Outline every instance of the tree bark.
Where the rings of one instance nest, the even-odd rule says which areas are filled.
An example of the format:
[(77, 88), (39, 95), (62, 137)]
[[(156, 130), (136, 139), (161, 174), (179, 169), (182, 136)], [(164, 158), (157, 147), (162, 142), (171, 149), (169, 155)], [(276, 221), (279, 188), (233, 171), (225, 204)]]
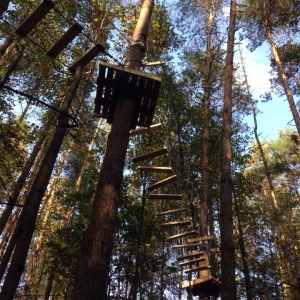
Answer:
[(220, 194), (221, 203), (220, 212), (221, 253), (221, 264), (222, 300), (232, 300), (236, 299), (235, 270), (235, 252), (233, 234), (233, 222), (232, 199), (233, 188), (231, 174), (231, 162), (232, 158), (231, 143), (231, 122), (232, 108), (233, 76), (234, 37), (235, 36), (236, 12), (236, 0), (231, 0), (230, 9), (230, 21), (228, 35), (225, 74), (224, 101), (223, 112), (221, 154), (221, 171)]
[[(130, 95), (126, 95), (118, 99), (116, 107), (111, 129), (107, 143), (106, 150), (95, 193), (88, 227), (85, 234), (81, 258), (75, 284), (73, 299), (81, 300), (88, 299), (107, 299), (106, 290), (109, 271), (110, 259), (113, 247), (113, 239), (116, 222), (118, 206), (118, 201), (122, 180), (126, 154), (129, 141), (129, 133), (133, 114), (134, 104)], [(142, 6), (139, 18), (133, 36), (133, 40), (126, 65), (133, 70), (138, 70), (142, 65), (141, 61), (144, 56), (145, 48), (134, 42), (137, 41), (145, 43), (148, 31), (154, 0), (144, 0)]]
[[(56, 127), (55, 133), (49, 146), (36, 177), (26, 199), (25, 205), (22, 211), (15, 230), (17, 237), (17, 241), (11, 263), (4, 283), (0, 295), (0, 299), (7, 300), (13, 299), (21, 276), (25, 265), (27, 255), (31, 240), (35, 227), (36, 220), (40, 205), (49, 182), (54, 165), (66, 132), (69, 127), (69, 117), (61, 113), (58, 117), (58, 123)], [(61, 108), (62, 111), (67, 114), (74, 97), (82, 75), (83, 66), (78, 66), (75, 72), (75, 76), (67, 93)]]

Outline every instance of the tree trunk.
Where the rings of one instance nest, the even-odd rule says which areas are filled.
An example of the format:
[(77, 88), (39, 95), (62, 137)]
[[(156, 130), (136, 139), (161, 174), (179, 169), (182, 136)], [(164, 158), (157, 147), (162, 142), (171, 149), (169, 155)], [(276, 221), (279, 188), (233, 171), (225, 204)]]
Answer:
[(2, 16), (2, 15), (8, 8), (10, 1), (11, 0), (1, 0), (0, 5), (0, 16)]
[(7, 50), (14, 41), (15, 40), (15, 36), (13, 35), (11, 36), (9, 36), (2, 44), (0, 48), (0, 57), (1, 57), (5, 54)]
[[(111, 129), (107, 143), (106, 150), (93, 201), (91, 214), (88, 227), (85, 236), (78, 274), (75, 284), (73, 299), (81, 300), (88, 299), (107, 299), (106, 290), (109, 271), (110, 259), (113, 247), (113, 239), (116, 222), (119, 196), (122, 180), (126, 154), (129, 141), (129, 133), (133, 114), (134, 104), (130, 95), (121, 97), (117, 103)], [(130, 48), (127, 66), (134, 70), (139, 70), (142, 64), (141, 61), (144, 55), (145, 48), (134, 42), (137, 41), (141, 42), (146, 41), (147, 34), (150, 23), (151, 12), (154, 4), (154, 0), (144, 0), (136, 28), (133, 35), (134, 40)]]
[(265, 16), (265, 24), (264, 24), (266, 29), (269, 42), (270, 43), (272, 52), (277, 68), (286, 96), (289, 103), (290, 107), (296, 127), (299, 135), (300, 135), (300, 120), (299, 113), (295, 104), (295, 103), (292, 92), (289, 86), (285, 72), (283, 67), (277, 50), (269, 23), (266, 14), (265, 4), (266, 5), (265, 1), (263, 6), (265, 11), (264, 10)]
[(236, 299), (235, 272), (235, 254), (233, 234), (233, 222), (232, 199), (232, 194), (233, 190), (231, 174), (231, 161), (232, 157), (231, 146), (231, 126), (232, 104), (233, 69), (234, 43), (236, 16), (236, 0), (231, 0), (230, 9), (230, 21), (228, 35), (225, 74), (224, 101), (223, 114), (221, 156), (221, 171), (220, 194), (221, 203), (220, 212), (221, 253), (221, 264), (222, 300), (232, 300)]
[[(27, 255), (31, 240), (35, 227), (36, 220), (40, 205), (49, 182), (54, 165), (66, 132), (69, 127), (69, 117), (63, 113), (58, 116), (58, 123), (53, 137), (39, 170), (26, 199), (26, 202), (21, 214), (15, 231), (17, 236), (17, 242), (9, 269), (0, 295), (0, 299), (8, 300), (13, 299), (21, 276), (25, 265)], [(78, 66), (75, 72), (75, 76), (67, 93), (61, 108), (62, 111), (67, 114), (74, 97), (82, 75), (83, 66)]]

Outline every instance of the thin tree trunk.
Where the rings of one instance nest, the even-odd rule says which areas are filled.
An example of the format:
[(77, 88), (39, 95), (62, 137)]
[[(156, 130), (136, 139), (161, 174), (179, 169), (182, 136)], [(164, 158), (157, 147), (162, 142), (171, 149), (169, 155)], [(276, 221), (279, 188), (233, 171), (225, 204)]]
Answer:
[(233, 190), (231, 174), (231, 162), (232, 158), (231, 143), (231, 133), (232, 98), (233, 80), (233, 67), (234, 45), (234, 41), (236, 18), (236, 0), (231, 0), (230, 9), (230, 21), (228, 35), (225, 74), (224, 101), (223, 114), (222, 134), (221, 153), (221, 171), (220, 194), (221, 203), (220, 214), (221, 251), (221, 264), (222, 300), (232, 300), (236, 299), (235, 272), (235, 252), (233, 234), (233, 222), (232, 199), (232, 194)]
[(12, 35), (8, 37), (2, 44), (0, 48), (0, 57), (2, 57), (6, 52), (10, 46), (14, 41), (15, 39), (15, 35)]
[[(27, 255), (31, 240), (35, 227), (36, 220), (40, 205), (50, 179), (53, 168), (66, 132), (69, 127), (69, 116), (61, 114), (58, 117), (58, 122), (55, 133), (50, 144), (39, 170), (26, 199), (26, 202), (21, 214), (15, 231), (17, 235), (17, 242), (8, 272), (0, 294), (0, 299), (8, 300), (13, 299), (21, 276), (25, 265)], [(81, 78), (83, 68), (82, 66), (78, 66), (75, 72), (75, 76), (67, 93), (61, 108), (62, 111), (67, 114), (75, 94)]]
[(51, 291), (53, 286), (54, 278), (54, 273), (50, 273), (49, 277), (47, 279), (47, 283), (44, 295), (44, 300), (48, 300), (50, 299)]
[(264, 6), (265, 20), (265, 24), (264, 24), (266, 29), (269, 42), (271, 46), (271, 50), (276, 64), (279, 75), (280, 78), (288, 101), (299, 136), (300, 134), (300, 120), (299, 113), (295, 104), (294, 98), (291, 90), (289, 86), (285, 72), (283, 67), (277, 50), (276, 47), (272, 33), (271, 28), (269, 24), (268, 19), (266, 15), (266, 3), (264, 2), (263, 8)]
[(0, 16), (2, 16), (2, 15), (8, 8), (10, 1), (11, 0), (1, 0), (0, 5)]
[[(118, 205), (118, 201), (122, 180), (126, 154), (129, 141), (129, 134), (133, 113), (134, 106), (133, 99), (129, 96), (123, 96), (123, 98), (118, 99), (112, 124), (111, 131), (108, 137), (106, 151), (99, 177), (93, 201), (92, 210), (84, 241), (79, 269), (75, 284), (73, 299), (79, 300), (100, 298), (99, 299), (107, 299), (106, 290), (109, 271), (110, 259), (113, 247), (113, 239), (117, 216)], [(151, 12), (154, 4), (154, 0), (144, 0), (136, 28), (133, 35), (135, 41), (146, 41), (147, 34), (150, 23)], [(134, 70), (139, 70), (142, 64), (141, 61), (144, 55), (145, 48), (134, 42), (130, 48), (127, 66)]]

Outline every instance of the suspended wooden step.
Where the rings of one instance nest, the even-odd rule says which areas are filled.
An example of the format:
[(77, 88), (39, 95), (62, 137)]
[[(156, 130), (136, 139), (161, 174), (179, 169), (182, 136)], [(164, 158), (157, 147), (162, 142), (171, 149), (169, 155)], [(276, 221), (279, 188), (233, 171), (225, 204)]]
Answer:
[(203, 252), (198, 251), (194, 251), (194, 252), (187, 255), (181, 256), (182, 257), (177, 257), (177, 261), (185, 260), (186, 259), (190, 259), (196, 257), (203, 256)]
[(207, 265), (203, 265), (205, 266), (199, 266), (194, 268), (183, 270), (184, 273), (190, 273), (194, 272), (199, 271), (209, 270), (211, 267)]
[(132, 160), (133, 163), (136, 163), (144, 160), (151, 159), (158, 156), (166, 154), (168, 151), (166, 147), (161, 149), (160, 149), (147, 153), (134, 157)]
[(161, 211), (163, 212), (156, 213), (156, 216), (162, 216), (170, 214), (174, 214), (180, 212), (187, 211), (187, 208), (180, 208), (178, 209), (174, 209), (166, 211)]
[(193, 247), (202, 246), (202, 243), (193, 243), (189, 244), (185, 244), (175, 245), (171, 247), (174, 248), (181, 248), (188, 247), (186, 248), (190, 247)]
[(193, 243), (198, 242), (198, 243), (202, 241), (206, 241), (211, 240), (215, 238), (215, 236), (205, 236), (203, 237), (199, 237), (187, 239), (188, 244), (189, 243)]
[(149, 199), (154, 200), (182, 200), (182, 194), (149, 194)]
[(167, 238), (167, 240), (170, 240), (183, 237), (188, 236), (194, 234), (195, 234), (198, 232), (195, 230), (187, 232), (186, 232), (174, 235)]
[(171, 167), (166, 167), (150, 166), (139, 166), (138, 168), (140, 171), (147, 172), (165, 173), (173, 173), (173, 171)]
[(48, 51), (46, 54), (51, 57), (54, 58), (56, 58), (63, 49), (66, 48), (69, 43), (71, 43), (74, 38), (83, 30), (83, 26), (76, 22), (61, 36), (61, 37)]
[(192, 291), (193, 296), (197, 296), (206, 297), (213, 296), (218, 297), (218, 296), (221, 292), (221, 283), (216, 279), (212, 276), (206, 276), (208, 277), (199, 278), (189, 281), (185, 281), (181, 284), (182, 288), (186, 288), (187, 291)]
[(69, 66), (69, 70), (74, 73), (76, 69), (79, 65), (84, 67), (85, 66), (101, 52), (105, 53), (105, 47), (101, 44), (99, 43), (95, 45), (87, 51), (71, 65)]
[(171, 176), (167, 178), (153, 184), (147, 187), (147, 190), (150, 191), (157, 189), (162, 186), (168, 184), (172, 183), (178, 180), (178, 179), (177, 175), (172, 175), (174, 176)]
[(107, 122), (111, 124), (113, 119), (117, 102), (120, 98), (129, 97), (132, 99), (135, 104), (131, 126), (131, 129), (135, 129), (136, 126), (149, 127), (152, 123), (160, 86), (162, 79), (154, 75), (120, 66), (109, 64), (105, 62), (100, 62), (99, 75), (97, 79), (97, 91), (95, 101), (95, 109), (94, 111), (97, 116), (107, 119)]
[(179, 263), (179, 266), (183, 266), (192, 264), (201, 262), (205, 261), (205, 258), (203, 257), (199, 258), (193, 260), (190, 260)]
[(26, 36), (46, 15), (55, 5), (55, 4), (57, 4), (50, 0), (43, 0), (29, 16), (21, 23), (19, 27), (16, 28), (16, 33), (22, 36)]
[(162, 128), (162, 124), (161, 123), (157, 123), (159, 124), (150, 125), (150, 127), (146, 128), (140, 128), (133, 130), (130, 131), (130, 136), (133, 136), (146, 133), (150, 133), (158, 131)]
[(162, 226), (184, 226), (189, 225), (192, 223), (189, 221), (176, 221), (178, 222), (174, 222), (162, 223)]

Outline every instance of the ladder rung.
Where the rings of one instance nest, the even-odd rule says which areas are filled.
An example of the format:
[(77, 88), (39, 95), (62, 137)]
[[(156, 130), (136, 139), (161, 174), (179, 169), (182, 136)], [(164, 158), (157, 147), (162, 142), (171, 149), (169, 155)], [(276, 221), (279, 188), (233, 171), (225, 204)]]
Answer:
[(101, 44), (96, 44), (86, 52), (71, 65), (69, 66), (69, 70), (74, 73), (76, 69), (79, 65), (84, 67), (85, 66), (101, 52), (103, 52), (105, 51), (105, 47)]
[(148, 172), (152, 172), (169, 173), (173, 173), (173, 171), (171, 167), (166, 167), (150, 166), (140, 166), (137, 168), (141, 171)]
[(168, 152), (167, 148), (163, 148), (161, 149), (155, 150), (155, 151), (140, 155), (132, 159), (132, 162), (136, 163), (141, 161), (156, 157), (157, 156), (165, 154)]
[(162, 186), (168, 184), (169, 184), (177, 180), (178, 180), (178, 179), (177, 175), (173, 175), (173, 176), (166, 178), (151, 185), (147, 187), (148, 192), (149, 191), (153, 191), (151, 190), (157, 189)]
[(162, 124), (160, 123), (152, 125), (148, 128), (140, 128), (133, 130), (131, 130), (129, 135), (132, 136), (134, 136), (140, 134), (154, 132), (158, 131), (162, 128)]
[(195, 257), (203, 256), (203, 252), (200, 252), (198, 251), (193, 253), (179, 257), (177, 257), (177, 261), (188, 259)]
[(43, 0), (29, 16), (22, 22), (18, 28), (16, 28), (16, 33), (20, 35), (26, 36), (37, 24), (38, 22), (42, 20), (45, 16), (55, 5), (55, 3), (50, 0)]
[(203, 266), (200, 266), (195, 268), (187, 269), (182, 272), (186, 273), (189, 273), (198, 271), (209, 270), (211, 267), (207, 265)]
[(189, 225), (192, 223), (189, 221), (177, 221), (179, 222), (174, 222), (162, 223), (162, 226), (184, 226)]
[(179, 266), (183, 266), (188, 265), (195, 263), (201, 262), (205, 261), (205, 258), (203, 257), (195, 259), (194, 260), (190, 260), (179, 263)]
[(182, 233), (168, 237), (167, 240), (170, 240), (183, 237), (193, 234), (196, 234), (197, 232), (198, 231), (194, 230), (193, 231)]
[(149, 194), (149, 199), (156, 200), (182, 200), (182, 194)]
[(202, 246), (202, 243), (196, 243), (194, 244), (186, 244), (176, 245), (172, 246), (172, 248), (176, 248), (191, 247)]
[(83, 30), (83, 26), (80, 24), (76, 22), (61, 36), (61, 37), (48, 51), (46, 54), (51, 57), (54, 58), (56, 58), (63, 49), (66, 48), (69, 43)]
[(162, 216), (170, 214), (172, 214), (180, 212), (187, 211), (187, 208), (178, 208), (180, 209), (176, 209), (165, 211), (161, 211), (163, 212), (156, 213), (156, 216)]
[(198, 243), (202, 241), (204, 241), (211, 240), (215, 238), (215, 236), (205, 236), (203, 237), (199, 237), (187, 239), (188, 244), (189, 243), (193, 243), (198, 242)]

